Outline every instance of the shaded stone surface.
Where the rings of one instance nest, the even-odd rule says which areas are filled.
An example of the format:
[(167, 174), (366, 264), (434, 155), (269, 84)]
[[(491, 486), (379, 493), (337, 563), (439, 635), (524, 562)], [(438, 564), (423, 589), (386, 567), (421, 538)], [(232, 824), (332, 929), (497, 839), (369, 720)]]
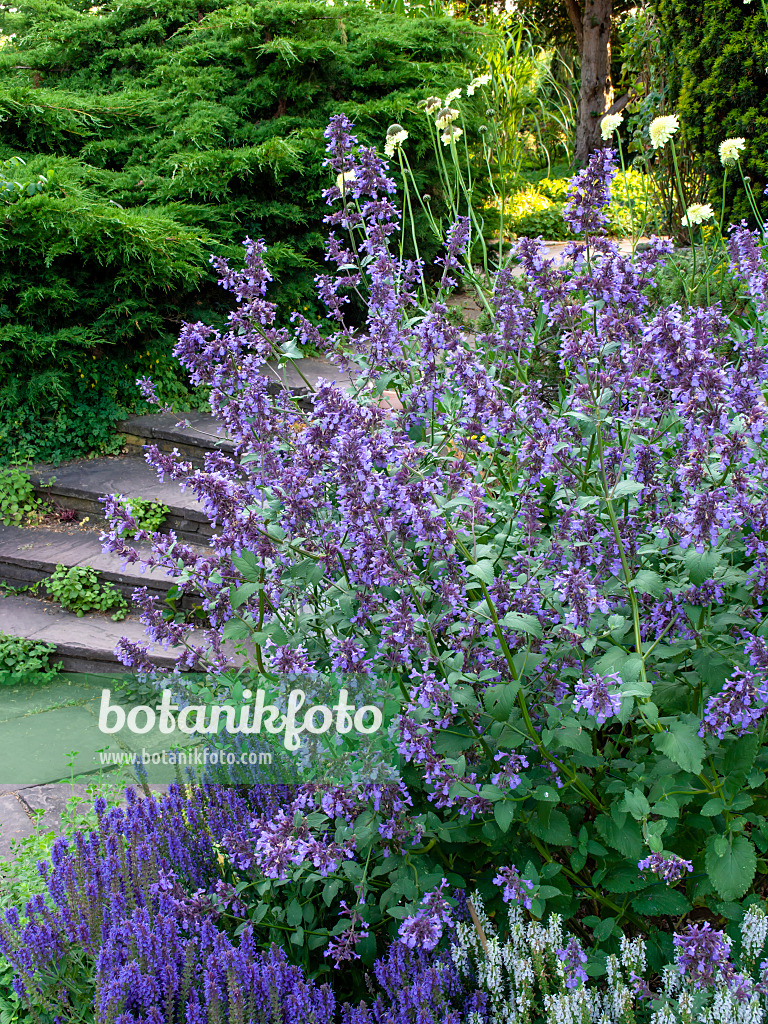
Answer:
[(7, 793), (0, 796), (0, 857), (8, 859), (12, 854), (12, 841), (21, 839), (33, 834), (35, 826), (22, 805), (14, 794)]
[[(98, 685), (72, 682), (63, 677), (43, 686), (31, 686), (3, 687), (0, 691), (0, 725), (33, 714), (54, 709), (86, 705), (94, 699), (94, 693), (99, 692), (102, 686), (110, 686), (112, 681), (109, 675), (105, 675)], [(116, 671), (111, 675), (118, 677), (121, 673)], [(0, 764), (3, 758), (0, 751)]]
[[(0, 599), (0, 632), (53, 644), (56, 648), (55, 660), (62, 660), (65, 671), (106, 672), (123, 669), (113, 652), (118, 640), (123, 636), (135, 643), (146, 643), (146, 636), (142, 623), (130, 617), (115, 623), (108, 616), (91, 613), (78, 618), (52, 602), (14, 595), (2, 595)], [(158, 645), (149, 645), (149, 656), (157, 666), (172, 667), (174, 657)], [(193, 642), (197, 636), (192, 633)]]
[[(79, 528), (75, 526), (58, 528), (55, 532), (41, 528), (26, 528), (0, 525), (0, 579), (14, 586), (25, 585), (36, 582), (52, 574), (59, 563), (68, 567), (89, 566), (102, 573), (102, 580), (117, 585), (127, 597), (135, 587), (145, 586), (162, 595), (173, 585), (173, 580), (164, 570), (153, 567), (143, 574), (137, 565), (121, 566), (121, 557), (103, 552), (98, 531)], [(146, 545), (138, 544), (138, 548), (143, 554), (148, 552)]]
[(62, 783), (58, 784), (41, 785), (22, 788), (17, 794), (17, 798), (30, 816), (37, 819), (42, 828), (58, 832), (61, 828), (62, 818), (66, 813), (77, 813), (86, 810), (91, 804), (86, 785), (81, 783)]
[(140, 457), (102, 457), (68, 463), (55, 467), (37, 466), (31, 476), (39, 495), (73, 500), (82, 499), (92, 501), (109, 494), (118, 494), (128, 497), (136, 497), (163, 502), (173, 513), (192, 519), (206, 520), (201, 506), (190, 490), (182, 491), (178, 484), (167, 479), (163, 482), (159, 481), (156, 471)]

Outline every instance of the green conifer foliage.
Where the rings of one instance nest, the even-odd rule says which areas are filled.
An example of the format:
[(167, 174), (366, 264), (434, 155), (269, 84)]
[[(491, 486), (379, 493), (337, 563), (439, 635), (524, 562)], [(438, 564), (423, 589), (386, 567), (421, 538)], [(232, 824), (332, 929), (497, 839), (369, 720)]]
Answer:
[[(0, 31), (17, 37), (0, 48), (0, 160), (19, 156), (26, 162), (1, 172), (0, 291), (0, 451), (55, 459), (110, 447), (114, 422), (128, 410), (142, 407), (133, 380), (150, 366), (165, 398), (181, 397), (184, 390), (169, 354), (182, 320), (222, 320), (226, 314), (208, 264), (209, 253), (239, 257), (243, 237), (264, 237), (270, 245), (276, 298), (284, 309), (314, 309), (313, 277), (322, 265), (324, 190), (331, 180), (323, 164), (325, 127), (331, 114), (342, 110), (355, 120), (361, 142), (381, 144), (388, 125), (397, 120), (410, 130), (409, 153), (424, 191), (434, 191), (436, 179), (420, 99), (464, 83), (482, 40), (482, 31), (467, 22), (446, 18), (408, 19), (370, 9), (360, 0), (331, 7), (322, 0), (253, 0), (243, 3), (208, 0), (116, 0), (98, 8), (55, 0), (22, 0), (17, 13), (4, 14)], [(422, 224), (422, 238), (428, 258), (435, 246)]]
[[(719, 212), (723, 174), (718, 152), (719, 143), (728, 137), (744, 137), (747, 145), (741, 161), (743, 172), (750, 176), (752, 188), (759, 200), (768, 179), (768, 27), (760, 0), (653, 0), (665, 30), (669, 37), (675, 54), (673, 93), (667, 113), (678, 112), (686, 139), (703, 161), (710, 180), (712, 200)], [(753, 220), (737, 168), (730, 168), (726, 183), (726, 221)]]

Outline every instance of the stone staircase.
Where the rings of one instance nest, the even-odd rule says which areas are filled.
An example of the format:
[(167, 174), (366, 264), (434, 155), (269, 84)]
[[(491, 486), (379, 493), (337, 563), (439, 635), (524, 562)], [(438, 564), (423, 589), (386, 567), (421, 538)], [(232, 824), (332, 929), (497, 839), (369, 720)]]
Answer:
[[(204, 550), (213, 530), (195, 496), (170, 480), (161, 481), (142, 456), (145, 445), (154, 444), (167, 453), (177, 449), (181, 458), (201, 466), (208, 451), (233, 452), (232, 442), (224, 436), (222, 424), (211, 416), (200, 412), (176, 415), (170, 413), (133, 417), (118, 426), (125, 437), (124, 455), (73, 461), (57, 466), (37, 466), (31, 476), (38, 497), (76, 512), (77, 522), (29, 527), (0, 526), (0, 583), (16, 590), (44, 582), (58, 566), (90, 566), (99, 571), (101, 580), (117, 587), (128, 599), (136, 586), (144, 586), (164, 600), (174, 582), (162, 572), (141, 573), (137, 567), (122, 567), (120, 557), (102, 553), (99, 537), (104, 521), (102, 499), (109, 494), (160, 501), (169, 509), (162, 531), (173, 530), (180, 539)], [(93, 613), (78, 617), (40, 596), (0, 591), (0, 632), (50, 643), (56, 647), (55, 657), (70, 672), (118, 672), (122, 667), (112, 652), (121, 635), (135, 641), (145, 640), (142, 623), (131, 615), (117, 624), (106, 614)], [(302, 359), (300, 369), (311, 385), (293, 368), (267, 367), (273, 380), (269, 390), (287, 388), (302, 401), (321, 377), (345, 385), (349, 378), (332, 365), (320, 359)], [(158, 666), (171, 665), (173, 652), (150, 649), (150, 655)]]

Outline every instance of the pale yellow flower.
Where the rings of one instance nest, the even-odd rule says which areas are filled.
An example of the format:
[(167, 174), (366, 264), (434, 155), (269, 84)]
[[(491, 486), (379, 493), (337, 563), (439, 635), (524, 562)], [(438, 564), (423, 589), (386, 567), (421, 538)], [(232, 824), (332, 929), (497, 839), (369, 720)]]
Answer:
[(449, 145), (453, 142), (456, 142), (463, 134), (463, 129), (456, 126), (451, 126), (441, 135), (441, 139), (444, 145)]
[(338, 174), (336, 181), (337, 188), (343, 193), (346, 191), (346, 184), (347, 182), (356, 180), (355, 170), (351, 170)]
[(616, 131), (623, 121), (623, 116), (620, 112), (619, 114), (607, 115), (601, 120), (601, 134), (603, 140), (608, 140), (612, 134)]
[(721, 163), (725, 166), (735, 164), (740, 158), (740, 154), (745, 148), (745, 139), (742, 137), (728, 138), (719, 144), (719, 152)]
[(443, 104), (447, 107), (456, 99), (460, 97), (462, 93), (462, 88), (457, 88), (452, 91), (447, 95)]
[(393, 157), (395, 150), (405, 142), (410, 135), (400, 124), (393, 124), (388, 128), (384, 150), (387, 157)]
[(690, 227), (704, 223), (706, 221), (711, 220), (714, 216), (714, 210), (710, 204), (693, 204), (687, 209), (686, 213), (682, 218), (682, 222)]
[(423, 103), (426, 112), (429, 116), (435, 111), (440, 109), (443, 105), (440, 97), (430, 96)]
[(679, 123), (677, 115), (658, 116), (650, 123), (649, 130), (652, 146), (654, 150), (661, 148), (666, 144), (679, 129)]
[(439, 111), (435, 123), (438, 130), (442, 130), (448, 128), (448, 126), (458, 119), (459, 115), (459, 111), (454, 108), (446, 107)]
[(484, 86), (490, 83), (492, 76), (489, 74), (484, 74), (473, 79), (469, 84), (466, 91), (468, 97), (473, 96), (477, 88)]

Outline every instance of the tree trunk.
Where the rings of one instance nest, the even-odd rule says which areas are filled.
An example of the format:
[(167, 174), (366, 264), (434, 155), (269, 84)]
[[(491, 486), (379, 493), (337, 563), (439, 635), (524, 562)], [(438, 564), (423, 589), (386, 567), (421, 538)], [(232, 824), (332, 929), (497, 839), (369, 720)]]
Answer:
[[(603, 116), (613, 103), (614, 95), (610, 72), (611, 64), (611, 28), (612, 0), (585, 0), (581, 24), (581, 81), (575, 151), (576, 163), (585, 164), (593, 151), (602, 145), (600, 122)], [(570, 16), (573, 2), (566, 0)]]

